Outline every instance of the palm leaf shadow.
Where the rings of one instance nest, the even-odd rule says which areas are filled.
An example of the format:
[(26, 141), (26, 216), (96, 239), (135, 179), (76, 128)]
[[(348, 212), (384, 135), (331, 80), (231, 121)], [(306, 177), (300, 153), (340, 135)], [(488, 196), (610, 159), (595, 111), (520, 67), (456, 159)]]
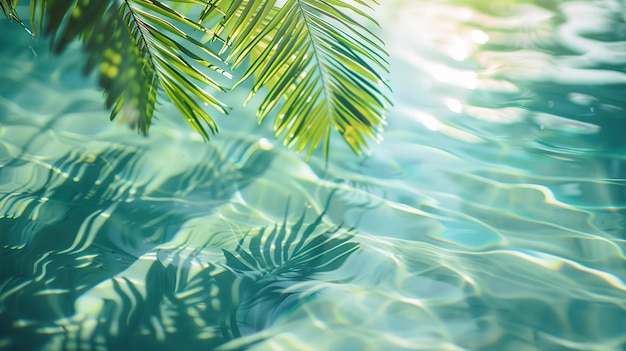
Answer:
[[(44, 173), (37, 166), (31, 180), (26, 180), (11, 191), (0, 195), (0, 340), (5, 336), (16, 349), (32, 349), (35, 341), (44, 343), (46, 336), (36, 331), (75, 313), (74, 301), (84, 292), (124, 270), (144, 254), (158, 245), (171, 239), (188, 219), (207, 214), (230, 199), (232, 195), (262, 174), (274, 155), (255, 147), (255, 143), (247, 144), (237, 140), (237, 153), (226, 155), (214, 146), (209, 146), (203, 162), (167, 179), (156, 189), (147, 194), (149, 183), (133, 188), (130, 181), (133, 170), (144, 158), (143, 150), (124, 147), (112, 147), (94, 155), (78, 150), (68, 153), (53, 164)], [(25, 162), (15, 162), (0, 170), (0, 176), (10, 178), (21, 175)], [(33, 320), (27, 325), (15, 324), (20, 319)], [(174, 185), (185, 185), (182, 193)]]
[(302, 297), (292, 291), (285, 293), (286, 289), (298, 282), (316, 279), (319, 274), (337, 270), (358, 248), (358, 244), (352, 241), (354, 235), (353, 228), (346, 228), (341, 225), (333, 226), (320, 231), (324, 217), (329, 207), (333, 193), (331, 193), (322, 213), (311, 222), (305, 225), (305, 211), (294, 225), (289, 227), (286, 221), (288, 214), (287, 210), (283, 224), (275, 224), (271, 229), (261, 228), (256, 235), (247, 234), (239, 243), (235, 252), (223, 251), (227, 267), (235, 273), (253, 279), (254, 288), (248, 292), (252, 295), (240, 304), (238, 311), (239, 322), (232, 327), (243, 328), (249, 331), (257, 331), (268, 326), (285, 311), (292, 310)]
[[(203, 263), (201, 248), (188, 253), (182, 248), (159, 250), (145, 275), (145, 289), (141, 283), (123, 276), (112, 279), (111, 284), (117, 298), (106, 300), (101, 311), (94, 319), (99, 321), (95, 328), (65, 335), (64, 342), (68, 344), (78, 342), (91, 345), (89, 349), (134, 350), (138, 348), (174, 349), (183, 344), (190, 350), (207, 350), (235, 341), (236, 349), (246, 348), (260, 339), (250, 336), (271, 324), (278, 309), (291, 309), (299, 303), (299, 295), (288, 288), (301, 281), (317, 279), (318, 274), (337, 270), (359, 246), (350, 240), (354, 235), (351, 230), (337, 226), (325, 229), (321, 228), (326, 210), (305, 226), (305, 212), (292, 227), (287, 224), (287, 212), (282, 224), (276, 224), (272, 230), (259, 229), (248, 233), (234, 251), (223, 250), (225, 264)], [(87, 335), (88, 340), (75, 339)], [(258, 319), (259, 314), (265, 316), (263, 321)], [(78, 328), (87, 328), (83, 322)]]

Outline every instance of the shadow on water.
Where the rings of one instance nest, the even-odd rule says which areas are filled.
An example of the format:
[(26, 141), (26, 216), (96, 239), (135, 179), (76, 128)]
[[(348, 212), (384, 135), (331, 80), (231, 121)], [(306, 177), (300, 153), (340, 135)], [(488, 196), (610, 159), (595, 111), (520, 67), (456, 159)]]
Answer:
[[(262, 174), (272, 161), (272, 154), (241, 142), (228, 156), (215, 146), (209, 148), (203, 163), (190, 167), (166, 180), (155, 189), (146, 189), (151, 183), (135, 184), (125, 179), (134, 169), (144, 156), (142, 150), (115, 146), (95, 155), (79, 150), (68, 153), (52, 164), (47, 172), (27, 174), (19, 169), (29, 161), (13, 161), (0, 168), (0, 178), (13, 179), (26, 176), (18, 187), (0, 195), (0, 230), (2, 242), (0, 248), (0, 335), (25, 345), (14, 344), (15, 349), (29, 349), (48, 337), (40, 331), (54, 322), (74, 314), (74, 302), (82, 294), (102, 281), (119, 273), (156, 246), (170, 240), (187, 220), (208, 213), (227, 201), (238, 191)], [(45, 174), (45, 180), (35, 178)]]
[[(96, 155), (80, 150), (68, 153), (52, 164), (40, 180), (36, 172), (0, 198), (0, 231), (3, 235), (0, 256), (0, 347), (12, 350), (41, 349), (74, 349), (99, 350), (173, 349), (184, 345), (187, 350), (207, 350), (224, 344), (229, 349), (242, 349), (263, 339), (259, 333), (311, 295), (291, 287), (299, 282), (315, 279), (319, 274), (336, 270), (357, 248), (351, 230), (340, 226), (326, 227), (324, 220), (332, 194), (321, 214), (310, 222), (305, 221), (306, 209), (295, 223), (289, 223), (286, 211), (283, 223), (242, 232), (234, 249), (212, 243), (215, 233), (206, 227), (202, 243), (170, 244), (187, 221), (210, 214), (219, 206), (232, 201), (233, 195), (261, 176), (272, 162), (273, 154), (253, 144), (242, 142), (223, 150), (211, 145), (200, 164), (192, 165), (165, 179), (158, 179), (158, 173), (144, 183), (127, 179), (139, 179), (134, 172), (145, 156), (142, 149), (111, 146)], [(0, 177), (11, 179), (24, 174), (19, 167), (30, 165), (28, 161), (15, 161), (0, 170)], [(213, 244), (212, 252), (221, 250), (222, 258), (205, 250)]]

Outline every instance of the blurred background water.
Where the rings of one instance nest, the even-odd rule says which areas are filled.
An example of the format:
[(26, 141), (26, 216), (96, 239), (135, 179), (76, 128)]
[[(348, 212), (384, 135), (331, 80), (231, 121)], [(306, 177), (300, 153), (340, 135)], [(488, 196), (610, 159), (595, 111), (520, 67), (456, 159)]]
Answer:
[[(390, 58), (394, 107), (390, 111), (383, 142), (373, 145), (370, 157), (358, 158), (337, 138), (333, 138), (328, 163), (317, 153), (308, 161), (274, 141), (268, 126), (256, 126), (253, 109), (235, 108), (229, 117), (217, 117), (222, 132), (207, 144), (188, 128), (171, 105), (163, 104), (148, 138), (140, 137), (123, 125), (109, 122), (95, 79), (81, 76), (83, 58), (77, 48), (53, 58), (44, 39), (32, 40), (18, 25), (0, 22), (0, 349), (33, 350), (138, 349), (132, 327), (154, 350), (184, 344), (186, 349), (209, 349), (211, 336), (197, 333), (199, 306), (185, 305), (190, 327), (152, 318), (132, 326), (104, 321), (125, 319), (151, 289), (149, 267), (157, 260), (173, 266), (175, 253), (192, 252), (197, 268), (223, 263), (222, 249), (232, 250), (248, 231), (284, 221), (293, 226), (303, 212), (310, 222), (321, 212), (330, 196), (324, 224), (354, 227), (359, 248), (338, 270), (286, 287), (296, 298), (290, 303), (267, 301), (236, 315), (243, 340), (255, 340), (247, 349), (262, 350), (626, 350), (626, 3), (615, 0), (584, 0), (418, 1), (388, 0), (375, 11)], [(236, 338), (220, 347), (233, 350), (244, 345)], [(241, 95), (227, 102), (240, 107)]]

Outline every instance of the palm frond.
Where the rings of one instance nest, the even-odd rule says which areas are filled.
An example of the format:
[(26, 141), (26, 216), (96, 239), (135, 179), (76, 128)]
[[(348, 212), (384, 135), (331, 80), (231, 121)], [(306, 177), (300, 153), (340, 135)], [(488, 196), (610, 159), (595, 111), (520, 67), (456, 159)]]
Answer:
[[(211, 47), (200, 40), (199, 36), (215, 37), (211, 31), (158, 0), (90, 1), (56, 0), (31, 0), (31, 17), (37, 22), (34, 8), (39, 8), (39, 18), (43, 19), (44, 34), (53, 36), (53, 48), (56, 53), (63, 51), (72, 40), (80, 37), (89, 56), (85, 68), (85, 74), (98, 67), (99, 83), (105, 90), (105, 107), (112, 109), (111, 120), (119, 115), (133, 126), (137, 126), (139, 132), (146, 134), (151, 123), (157, 99), (157, 91), (160, 87), (181, 113), (188, 123), (205, 138), (209, 138), (205, 125), (213, 133), (217, 132), (217, 125), (201, 105), (212, 107), (225, 114), (226, 106), (204, 88), (209, 87), (221, 93), (226, 90), (218, 81), (210, 76), (209, 72), (230, 78), (229, 74), (217, 65), (223, 61)], [(193, 4), (205, 8), (207, 1), (174, 0), (169, 2)]]
[[(366, 138), (378, 139), (385, 123), (384, 113), (390, 102), (385, 95), (389, 87), (381, 74), (387, 70), (386, 54), (379, 39), (368, 27), (376, 22), (361, 8), (368, 7), (376, 2), (363, 0), (355, 1), (354, 5), (338, 0), (288, 0), (281, 6), (274, 0), (250, 1), (223, 1), (228, 4), (223, 21), (216, 26), (215, 32), (227, 37), (227, 45), (231, 50), (227, 59), (235, 67), (242, 63), (246, 57), (252, 57), (249, 68), (237, 84), (254, 76), (254, 85), (249, 95), (248, 101), (263, 88), (268, 89), (256, 115), (261, 123), (272, 111), (275, 115), (274, 128), (276, 136), (283, 135), (285, 144), (299, 151), (308, 148), (308, 156), (323, 141), (326, 157), (331, 128), (337, 129), (354, 152), (360, 153), (368, 148)], [(355, 15), (363, 21), (356, 21), (351, 15)]]
[[(348, 3), (338, 0), (287, 0), (283, 3), (276, 0), (112, 0), (92, 1), (60, 0), (31, 0), (31, 20), (34, 32), (41, 31), (51, 37), (55, 52), (62, 52), (72, 40), (80, 37), (88, 54), (85, 72), (98, 68), (99, 82), (105, 91), (105, 106), (112, 109), (111, 120), (119, 115), (142, 133), (147, 133), (153, 117), (159, 90), (163, 91), (181, 113), (188, 123), (206, 139), (217, 130), (217, 125), (203, 107), (207, 105), (225, 114), (228, 108), (214, 95), (227, 90), (217, 77), (231, 77), (223, 68), (228, 62), (235, 68), (249, 60), (249, 67), (234, 86), (253, 78), (253, 84), (247, 102), (262, 90), (264, 96), (256, 114), (261, 124), (270, 114), (274, 116), (274, 130), (277, 137), (282, 136), (286, 145), (300, 151), (308, 149), (307, 158), (322, 143), (327, 158), (331, 130), (337, 130), (356, 154), (368, 149), (367, 139), (379, 139), (384, 125), (386, 108), (391, 104), (386, 95), (389, 88), (383, 76), (387, 70), (386, 54), (381, 42), (369, 28), (378, 24), (367, 14), (376, 0), (358, 0)], [(23, 25), (16, 13), (14, 0), (0, 0), (0, 8), (7, 17)]]

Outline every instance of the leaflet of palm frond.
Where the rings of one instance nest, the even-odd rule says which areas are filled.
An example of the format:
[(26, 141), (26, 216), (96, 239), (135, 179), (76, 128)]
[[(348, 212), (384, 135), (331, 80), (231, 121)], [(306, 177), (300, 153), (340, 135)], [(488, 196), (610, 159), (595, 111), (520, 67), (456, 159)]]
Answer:
[(11, 0), (0, 0), (0, 8), (5, 16), (9, 21), (14, 20), (19, 20), (19, 17), (15, 11), (14, 5)]
[(319, 232), (318, 228), (322, 222), (325, 211), (301, 231), (304, 224), (305, 214), (292, 226), (291, 230), (287, 230), (286, 216), (282, 225), (276, 225), (270, 230), (264, 228), (248, 240), (248, 250), (243, 248), (243, 239), (239, 244), (236, 254), (223, 250), (227, 266), (236, 272), (255, 275), (258, 279), (272, 277), (284, 277), (292, 279), (308, 279), (315, 273), (327, 272), (336, 269), (358, 248), (358, 244), (349, 241), (354, 235), (350, 229), (345, 229), (338, 226)]
[[(121, 113), (121, 118), (144, 134), (148, 132), (156, 102), (156, 85), (155, 74), (151, 66), (147, 65), (142, 54), (131, 36), (130, 29), (125, 22), (120, 8), (112, 1), (33, 0), (31, 4), (31, 17), (35, 16), (35, 4), (40, 3), (40, 12), (45, 17), (44, 34), (51, 36), (54, 53), (61, 53), (74, 39), (81, 38), (88, 56), (84, 71), (85, 75), (99, 65), (99, 85), (105, 90), (105, 107), (112, 109), (111, 120)], [(32, 22), (36, 22), (35, 18), (31, 18)]]
[(233, 62), (236, 66), (239, 62), (231, 60), (235, 57), (236, 50), (242, 47), (235, 45), (240, 38), (245, 38), (252, 39), (258, 32), (264, 22), (266, 25), (269, 18), (276, 13), (275, 0), (260, 0), (256, 1), (244, 0), (237, 0), (235, 1), (220, 1), (216, 4), (218, 8), (224, 7), (222, 20), (215, 26), (215, 32), (226, 37), (226, 41), (222, 51), (231, 50), (226, 61)]
[(213, 120), (195, 100), (199, 99), (205, 106), (210, 106), (223, 113), (227, 113), (226, 106), (199, 85), (206, 85), (224, 93), (225, 88), (198, 67), (202, 67), (230, 78), (228, 73), (202, 57), (208, 57), (218, 62), (222, 61), (217, 53), (190, 35), (186, 34), (186, 29), (192, 29), (206, 35), (213, 36), (212, 32), (158, 1), (134, 1), (127, 4), (137, 27), (132, 30), (147, 48), (148, 56), (154, 66), (159, 83), (168, 97), (183, 115), (189, 124), (208, 140), (209, 135), (205, 130), (203, 125), (208, 126), (212, 134), (217, 132), (217, 126)]
[(0, 0), (0, 8), (5, 16), (9, 21), (14, 21), (18, 23), (24, 28), (26, 29), (26, 27), (19, 16), (15, 10), (16, 2), (17, 1), (7, 0)]
[[(251, 60), (249, 68), (236, 85), (253, 76), (254, 84), (247, 101), (265, 88), (264, 98), (256, 114), (261, 122), (271, 113), (275, 115), (274, 128), (276, 136), (283, 135), (285, 144), (300, 151), (308, 148), (308, 155), (323, 142), (325, 155), (328, 156), (328, 146), (331, 128), (339, 131), (352, 150), (359, 154), (368, 149), (366, 138), (378, 139), (384, 126), (386, 108), (391, 104), (386, 95), (390, 90), (382, 74), (388, 73), (386, 55), (381, 42), (367, 26), (377, 23), (367, 14), (358, 7), (368, 6), (375, 1), (358, 1), (356, 6), (337, 0), (289, 0), (273, 13), (268, 21), (267, 16), (277, 4), (273, 0), (265, 1), (231, 1), (224, 20), (216, 31), (228, 31), (228, 43), (232, 48), (227, 60), (236, 67), (248, 56)], [(361, 20), (352, 19), (347, 13), (356, 14)], [(263, 50), (255, 54), (254, 47), (262, 46)]]

